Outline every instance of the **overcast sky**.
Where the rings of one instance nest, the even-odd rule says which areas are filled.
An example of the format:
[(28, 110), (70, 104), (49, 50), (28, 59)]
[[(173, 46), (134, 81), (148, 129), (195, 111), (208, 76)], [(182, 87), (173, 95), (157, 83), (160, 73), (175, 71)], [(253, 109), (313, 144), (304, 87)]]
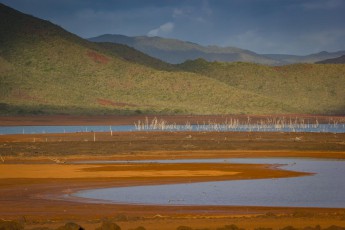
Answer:
[(21, 11), (50, 21), (61, 26), (67, 30), (82, 37), (87, 38), (104, 34), (121, 34), (131, 36), (143, 35), (173, 38), (194, 42), (204, 45), (233, 46), (250, 50), (261, 53), (308, 54), (323, 51), (332, 51), (345, 50), (345, 0), (0, 0), (0, 2)]

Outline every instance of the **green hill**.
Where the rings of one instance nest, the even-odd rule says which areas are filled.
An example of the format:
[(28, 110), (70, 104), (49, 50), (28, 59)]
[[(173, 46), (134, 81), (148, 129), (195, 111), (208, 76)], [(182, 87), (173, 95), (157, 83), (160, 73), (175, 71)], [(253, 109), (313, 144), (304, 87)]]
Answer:
[(119, 44), (107, 42), (99, 42), (98, 44), (97, 42), (98, 49), (103, 51), (103, 52), (123, 59), (126, 61), (131, 62), (136, 64), (140, 64), (145, 66), (154, 68), (158, 70), (168, 70), (166, 71), (176, 70), (175, 66), (171, 64), (169, 64), (160, 60), (147, 55), (137, 50), (126, 45)]
[(173, 114), (177, 113), (192, 114), (258, 113), (273, 113), (298, 112), (294, 107), (266, 96), (231, 86), (226, 83), (204, 75), (182, 71), (169, 71), (170, 65), (158, 62), (142, 54), (136, 57), (139, 53), (122, 46), (113, 49), (87, 41), (76, 36), (51, 23), (19, 12), (4, 5), (0, 4), (0, 114), (110, 114), (157, 113)]
[(277, 101), (282, 101), (288, 106), (293, 107), (296, 112), (313, 113), (339, 113), (344, 114), (345, 110), (345, 65), (296, 64), (284, 66), (274, 67), (259, 65), (248, 63), (231, 63), (207, 62), (199, 58), (198, 60), (186, 62), (179, 66), (184, 70), (203, 75), (215, 79), (235, 88), (249, 91), (253, 93), (267, 97)]

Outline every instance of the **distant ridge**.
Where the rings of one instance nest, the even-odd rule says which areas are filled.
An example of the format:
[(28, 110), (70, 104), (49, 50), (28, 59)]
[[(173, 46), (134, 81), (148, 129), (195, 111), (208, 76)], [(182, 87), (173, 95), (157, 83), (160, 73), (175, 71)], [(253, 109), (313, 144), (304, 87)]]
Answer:
[(173, 64), (179, 64), (189, 60), (194, 60), (200, 58), (211, 62), (215, 61), (224, 62), (247, 62), (274, 66), (277, 65), (284, 65), (298, 63), (313, 63), (327, 59), (334, 58), (345, 55), (345, 51), (331, 52), (322, 51), (318, 53), (307, 55), (272, 54), (260, 54), (247, 50), (234, 47), (202, 46), (198, 44), (186, 41), (158, 37), (138, 36), (131, 37), (123, 35), (109, 34), (105, 34), (99, 36), (87, 39), (90, 41), (97, 42), (107, 42), (127, 45), (141, 51), (146, 54), (166, 62)]
[(178, 64), (188, 60), (194, 60), (200, 58), (210, 61), (237, 62), (239, 61), (270, 65), (277, 65), (281, 63), (268, 57), (262, 56), (254, 52), (234, 47), (203, 46), (195, 43), (172, 39), (157, 37), (150, 37), (144, 36), (130, 37), (122, 35), (116, 35), (107, 34), (88, 39), (89, 41), (98, 42), (108, 42), (121, 44), (125, 44), (151, 56), (172, 64)]
[(345, 64), (345, 55), (342, 56), (337, 58), (327, 59), (322, 61), (316, 62), (319, 64)]
[(329, 52), (323, 51), (318, 53), (302, 56), (295, 55), (281, 54), (262, 54), (265, 56), (269, 58), (271, 58), (286, 64), (303, 63), (314, 63), (325, 60), (326, 59), (330, 59), (339, 57), (343, 55), (345, 55), (345, 51)]

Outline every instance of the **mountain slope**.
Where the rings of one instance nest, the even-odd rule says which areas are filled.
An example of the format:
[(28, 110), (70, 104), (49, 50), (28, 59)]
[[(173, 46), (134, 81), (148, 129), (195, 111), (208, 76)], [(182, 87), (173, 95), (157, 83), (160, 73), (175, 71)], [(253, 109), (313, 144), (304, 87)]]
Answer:
[[(153, 64), (148, 61), (140, 63), (132, 56), (135, 52), (131, 51), (124, 55), (123, 49), (129, 50), (124, 46), (117, 49), (105, 49), (104, 45), (95, 44), (82, 39), (49, 22), (21, 13), (0, 3), (0, 114), (15, 114), (60, 113), (69, 114), (160, 113), (209, 114), (242, 113), (275, 113), (296, 112), (295, 107), (287, 106), (283, 102), (242, 89), (238, 89), (218, 80), (203, 75), (182, 71), (162, 71), (170, 65), (156, 69), (163, 64), (159, 62)], [(145, 56), (147, 60), (153, 60)], [(140, 59), (144, 57), (142, 53)]]
[(336, 58), (328, 59), (322, 61), (316, 62), (319, 64), (345, 64), (345, 55), (341, 56)]
[(168, 71), (176, 69), (172, 64), (169, 64), (160, 60), (147, 55), (137, 50), (126, 45), (119, 44), (106, 42), (99, 42), (98, 44), (97, 42), (98, 49), (103, 51), (104, 52), (115, 56), (123, 59), (129, 62), (140, 64), (145, 66), (154, 68), (158, 70), (166, 70)]
[(345, 65), (328, 65), (306, 64), (298, 64), (276, 67), (264, 66), (248, 63), (222, 63), (216, 62), (210, 63), (199, 58), (198, 60), (186, 62), (180, 65), (183, 70), (204, 75), (225, 83), (230, 86), (245, 90), (271, 98), (277, 101), (283, 101), (288, 106), (295, 107), (296, 111), (308, 111), (308, 113), (335, 113), (344, 114), (345, 110)]
[(180, 41), (180, 40), (157, 37), (149, 37), (143, 36), (133, 37), (129, 37), (122, 35), (113, 35), (108, 34), (88, 39), (94, 42), (108, 42), (121, 44), (125, 44), (151, 56), (172, 64), (176, 64), (181, 63), (187, 60), (193, 60), (198, 58), (202, 58), (208, 61), (214, 61), (235, 62), (237, 61), (250, 62), (271, 65), (279, 64), (280, 62), (260, 55), (250, 51), (232, 47), (202, 46), (195, 43)]
[(345, 51), (332, 52), (328, 52), (325, 51), (317, 53), (303, 56), (294, 55), (274, 54), (264, 54), (262, 55), (268, 58), (274, 59), (281, 62), (286, 64), (303, 63), (314, 63), (327, 59), (336, 58), (345, 55)]

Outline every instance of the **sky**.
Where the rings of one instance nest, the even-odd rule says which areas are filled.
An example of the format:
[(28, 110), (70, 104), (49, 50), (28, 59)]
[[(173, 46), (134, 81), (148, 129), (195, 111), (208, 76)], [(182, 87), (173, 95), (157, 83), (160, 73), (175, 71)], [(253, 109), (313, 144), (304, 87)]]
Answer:
[(341, 50), (345, 50), (345, 0), (0, 0), (1, 3), (28, 14), (51, 21), (67, 30), (84, 38), (89, 38), (104, 34), (120, 34), (130, 36), (156, 36), (179, 39), (205, 45), (231, 46), (246, 49), (263, 54), (267, 53), (304, 55), (324, 51), (332, 52)]

